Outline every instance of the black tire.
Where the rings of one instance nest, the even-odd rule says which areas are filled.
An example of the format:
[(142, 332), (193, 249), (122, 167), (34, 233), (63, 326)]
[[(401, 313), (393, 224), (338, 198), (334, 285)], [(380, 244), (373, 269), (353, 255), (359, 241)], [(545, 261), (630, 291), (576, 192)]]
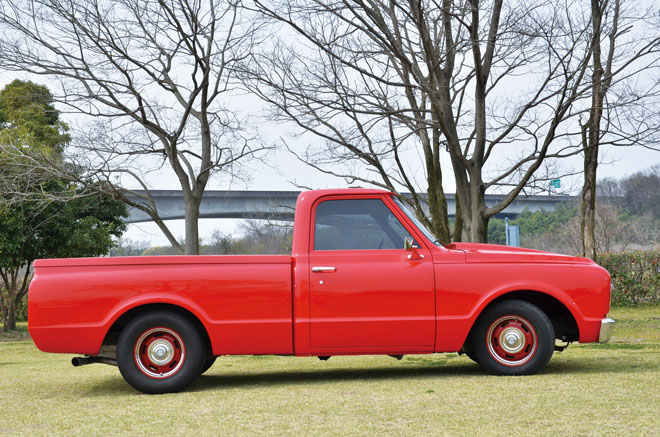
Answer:
[(176, 392), (184, 389), (198, 377), (205, 362), (205, 350), (200, 334), (191, 322), (178, 314), (166, 311), (154, 311), (139, 315), (126, 325), (120, 334), (117, 346), (117, 364), (124, 379), (134, 388), (144, 393), (153, 394)]
[(213, 356), (211, 357), (210, 357), (205, 360), (200, 374), (203, 374), (211, 368), (215, 362), (217, 357)]
[(536, 373), (546, 366), (554, 352), (555, 335), (552, 323), (544, 312), (536, 306), (527, 302), (519, 300), (507, 300), (498, 303), (486, 309), (476, 322), (471, 338), (471, 348), (478, 363), (489, 373), (501, 375), (526, 375)]
[(473, 361), (478, 364), (479, 362), (473, 350), (472, 349), (472, 344), (470, 340), (464, 349), (464, 351), (465, 355)]

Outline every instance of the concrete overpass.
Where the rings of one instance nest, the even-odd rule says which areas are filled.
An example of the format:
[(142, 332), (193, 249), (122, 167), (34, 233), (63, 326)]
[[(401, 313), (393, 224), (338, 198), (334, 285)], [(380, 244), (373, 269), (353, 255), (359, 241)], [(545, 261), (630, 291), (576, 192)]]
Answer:
[[(200, 205), (200, 218), (220, 218), (243, 219), (250, 218), (292, 221), (294, 216), (295, 204), (300, 191), (231, 191), (207, 190)], [(498, 217), (515, 217), (526, 209), (532, 211), (543, 210), (554, 210), (558, 204), (572, 202), (578, 199), (573, 196), (532, 196), (530, 197), (520, 197), (513, 201)], [(184, 219), (184, 203), (181, 191), (177, 190), (152, 190), (151, 195), (155, 202), (160, 215), (165, 220)], [(136, 208), (129, 208), (129, 217), (126, 223), (135, 223), (152, 221), (148, 215)], [(455, 215), (455, 194), (447, 194), (448, 209), (450, 217)], [(486, 204), (493, 205), (503, 199), (505, 195), (486, 194)], [(130, 200), (140, 201), (140, 197), (134, 196)], [(144, 192), (136, 191), (138, 195)]]

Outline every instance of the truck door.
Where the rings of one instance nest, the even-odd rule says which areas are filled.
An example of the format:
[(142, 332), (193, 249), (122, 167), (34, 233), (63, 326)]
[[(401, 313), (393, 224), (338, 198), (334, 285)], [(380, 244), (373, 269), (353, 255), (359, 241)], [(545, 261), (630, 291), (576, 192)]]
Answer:
[(310, 314), (311, 346), (314, 351), (350, 348), (360, 349), (373, 348), (373, 352), (382, 352), (388, 349), (404, 351), (432, 351), (435, 338), (435, 299), (433, 265), (430, 250), (420, 246), (415, 256), (405, 249), (405, 239), (413, 237), (381, 197), (370, 198), (333, 198), (317, 203), (312, 214), (313, 219), (310, 254)]

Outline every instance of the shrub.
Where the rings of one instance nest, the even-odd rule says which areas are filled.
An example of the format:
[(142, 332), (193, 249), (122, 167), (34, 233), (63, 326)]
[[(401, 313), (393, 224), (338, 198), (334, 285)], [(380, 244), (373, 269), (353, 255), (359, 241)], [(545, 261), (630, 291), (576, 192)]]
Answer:
[[(27, 320), (28, 300), (28, 296), (26, 295), (19, 299), (16, 303), (16, 309), (15, 316), (17, 322), (26, 322)], [(3, 307), (6, 312), (9, 304), (6, 290), (0, 285), (0, 299), (5, 299), (0, 306), (4, 306)], [(2, 321), (2, 315), (0, 312), (0, 332), (4, 331), (3, 330)]]
[(613, 290), (612, 297), (612, 305), (633, 305), (643, 303), (660, 304), (660, 250), (653, 251), (637, 251), (617, 253), (606, 253), (600, 254), (598, 260), (599, 264), (608, 270), (612, 277)]
[(28, 318), (28, 296), (26, 295), (17, 303), (16, 314), (16, 321), (19, 322), (27, 322)]

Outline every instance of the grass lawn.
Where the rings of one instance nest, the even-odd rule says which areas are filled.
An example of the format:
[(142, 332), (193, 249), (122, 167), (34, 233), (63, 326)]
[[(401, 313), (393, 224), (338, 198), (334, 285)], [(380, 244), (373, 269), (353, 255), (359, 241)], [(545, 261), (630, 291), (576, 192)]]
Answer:
[(224, 356), (185, 393), (153, 396), (140, 394), (125, 383), (115, 367), (96, 364), (75, 369), (70, 363), (71, 356), (41, 353), (28, 341), (0, 342), (0, 435), (216, 435), (225, 434), (418, 435), (588, 435), (660, 435), (660, 307), (635, 308), (615, 308), (610, 314), (618, 321), (612, 341), (604, 345), (573, 345), (564, 352), (555, 354), (543, 374), (524, 377), (500, 377), (486, 375), (467, 358), (452, 354), (406, 356), (401, 362), (388, 357), (334, 357), (324, 363), (315, 358)]

